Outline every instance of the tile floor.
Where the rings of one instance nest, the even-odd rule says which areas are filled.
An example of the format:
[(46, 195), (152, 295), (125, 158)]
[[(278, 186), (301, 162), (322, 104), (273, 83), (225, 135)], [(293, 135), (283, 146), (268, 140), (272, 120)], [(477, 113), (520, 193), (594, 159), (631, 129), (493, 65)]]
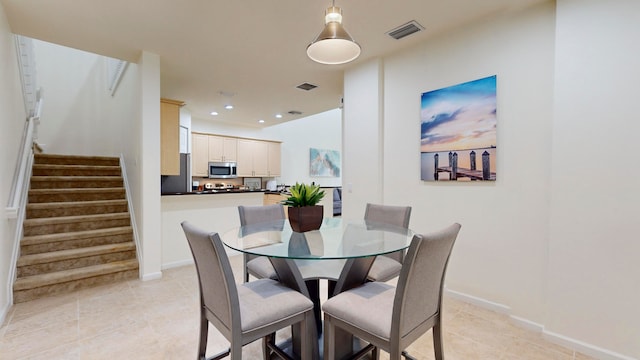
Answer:
[[(112, 285), (83, 290), (70, 294), (18, 304), (12, 307), (0, 330), (0, 359), (62, 359), (66, 360), (87, 359), (194, 359), (196, 355), (198, 331), (198, 284), (194, 265), (163, 271), (163, 279), (150, 281), (133, 280)], [(444, 314), (445, 352), (446, 360), (501, 359), (537, 360), (586, 360), (592, 358), (546, 341), (539, 334), (514, 326), (507, 317), (451, 298), (445, 298)], [(418, 359), (433, 359), (432, 339), (430, 331), (408, 349), (410, 354)], [(223, 337), (214, 329), (210, 331), (208, 355), (224, 350), (228, 345)], [(245, 359), (261, 359), (260, 342), (244, 346), (243, 353)], [(237, 280), (241, 281), (241, 256), (232, 256), (231, 260)], [(388, 355), (383, 352), (381, 359), (388, 359)], [(285, 330), (279, 337), (287, 337)]]

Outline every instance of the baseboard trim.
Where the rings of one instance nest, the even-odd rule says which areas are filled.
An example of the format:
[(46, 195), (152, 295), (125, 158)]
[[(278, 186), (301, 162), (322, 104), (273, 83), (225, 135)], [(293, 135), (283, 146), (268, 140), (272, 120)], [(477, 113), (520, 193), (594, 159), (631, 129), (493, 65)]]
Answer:
[(188, 260), (183, 260), (164, 264), (162, 265), (161, 270), (166, 270), (170, 269), (194, 264), (194, 263), (193, 259), (186, 259)]
[(543, 333), (544, 331), (544, 325), (534, 322), (524, 318), (512, 315), (508, 315), (514, 324), (522, 328), (533, 331), (539, 333)]
[(494, 302), (484, 299), (460, 292), (445, 288), (445, 294), (453, 298), (469, 303), (476, 305), (480, 307), (500, 313), (510, 315), (511, 308), (505, 305)]
[(12, 304), (9, 303), (4, 306), (0, 312), (0, 326), (3, 326), (7, 315), (8, 315), (9, 310), (12, 305)]
[(544, 325), (532, 321), (525, 318), (511, 315), (511, 307), (467, 294), (449, 289), (445, 287), (445, 295), (455, 299), (481, 307), (489, 310), (508, 315), (512, 322), (516, 325), (525, 329), (540, 333), (546, 340), (601, 360), (638, 360), (638, 358), (631, 357), (618, 353), (553, 332), (546, 330)]
[(547, 340), (556, 344), (574, 349), (574, 350), (589, 356), (594, 357), (600, 360), (638, 360), (638, 358), (631, 357), (598, 347), (594, 345), (577, 340), (566, 336), (545, 330), (543, 332), (543, 337)]
[(141, 280), (143, 281), (147, 281), (161, 279), (162, 277), (162, 271), (154, 273), (142, 275)]

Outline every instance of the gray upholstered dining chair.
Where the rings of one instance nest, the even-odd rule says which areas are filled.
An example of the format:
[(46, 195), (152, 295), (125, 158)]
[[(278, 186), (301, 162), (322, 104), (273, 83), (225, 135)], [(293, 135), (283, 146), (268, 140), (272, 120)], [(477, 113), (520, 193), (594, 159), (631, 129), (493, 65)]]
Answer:
[[(240, 226), (255, 225), (267, 222), (285, 219), (284, 208), (283, 204), (272, 204), (274, 205), (256, 206), (238, 206), (240, 222)], [(268, 257), (256, 256), (244, 253), (243, 256), (244, 282), (249, 281), (250, 274), (258, 279), (265, 278), (277, 279), (277, 275)]]
[(415, 235), (407, 252), (396, 287), (380, 282), (368, 282), (360, 286), (336, 295), (325, 302), (322, 307), (324, 314), (324, 357), (330, 359), (335, 358), (334, 347), (336, 340), (336, 331), (345, 331), (370, 344), (354, 357), (355, 359), (373, 350), (373, 359), (379, 359), (379, 348), (390, 353), (390, 360), (399, 360), (402, 355), (408, 357), (403, 350), (430, 329), (433, 329), (435, 360), (443, 360), (442, 323), (442, 299), (444, 282), (448, 261), (461, 226), (456, 223), (441, 231), (424, 235)]
[(210, 322), (230, 343), (230, 349), (209, 359), (220, 359), (229, 355), (232, 360), (242, 359), (242, 346), (257, 340), (263, 338), (263, 359), (269, 359), (272, 351), (282, 357), (287, 358), (282, 351), (269, 341), (277, 330), (297, 324), (301, 327), (301, 359), (312, 359), (313, 338), (315, 324), (312, 301), (302, 294), (283, 285), (273, 279), (261, 279), (251, 282), (236, 285), (229, 260), (218, 234), (205, 232), (184, 221), (182, 226), (194, 258), (199, 282), (200, 296), (200, 333), (198, 353), (198, 360), (205, 360), (208, 337), (208, 327)]
[[(372, 222), (400, 227), (403, 228), (408, 228), (411, 214), (411, 206), (399, 206), (383, 205), (367, 203), (366, 205), (364, 218), (365, 222)], [(399, 251), (376, 257), (368, 274), (369, 281), (379, 281), (384, 282), (390, 280), (399, 275), (401, 269), (404, 256), (404, 251)]]

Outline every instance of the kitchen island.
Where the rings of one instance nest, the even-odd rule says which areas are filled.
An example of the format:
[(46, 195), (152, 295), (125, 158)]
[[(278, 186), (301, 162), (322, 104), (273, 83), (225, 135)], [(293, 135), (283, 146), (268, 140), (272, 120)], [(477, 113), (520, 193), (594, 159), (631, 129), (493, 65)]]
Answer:
[(260, 190), (222, 191), (202, 193), (174, 193), (161, 195), (162, 237), (162, 245), (161, 270), (193, 263), (192, 255), (180, 224), (186, 220), (203, 229), (213, 232), (224, 232), (240, 225), (237, 207), (241, 205), (250, 206), (263, 205), (264, 197), (264, 191)]
[[(279, 202), (287, 198), (288, 193), (260, 190), (226, 189), (212, 189), (203, 191), (179, 193), (164, 193), (161, 197), (162, 235), (162, 245), (161, 270), (193, 263), (192, 256), (180, 224), (186, 220), (203, 229), (209, 231), (222, 233), (232, 228), (240, 226), (238, 210), (238, 205), (251, 206), (262, 205)], [(333, 217), (333, 188), (323, 188), (325, 195), (320, 204), (324, 206), (324, 218)], [(227, 251), (232, 254), (232, 250)]]

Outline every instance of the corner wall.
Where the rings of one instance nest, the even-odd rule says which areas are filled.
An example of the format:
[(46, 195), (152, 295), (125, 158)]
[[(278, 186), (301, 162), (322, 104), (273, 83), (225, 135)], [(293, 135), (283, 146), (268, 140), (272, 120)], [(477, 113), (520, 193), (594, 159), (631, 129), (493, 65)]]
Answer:
[(638, 236), (640, 193), (640, 170), (635, 161), (640, 151), (638, 111), (638, 97), (640, 46), (640, 2), (633, 0), (600, 1), (594, 0), (559, 0), (557, 6), (555, 108), (553, 127), (553, 146), (550, 235), (547, 297), (548, 303), (545, 328), (561, 338), (564, 336), (640, 359), (640, 262), (640, 242)]
[(12, 257), (16, 227), (16, 219), (7, 219), (4, 215), (4, 208), (7, 204), (12, 184), (15, 167), (26, 117), (18, 66), (14, 35), (11, 33), (2, 4), (0, 4), (0, 80), (0, 131), (0, 204), (3, 208), (3, 215), (0, 224), (0, 325), (3, 321), (8, 311), (11, 291), (9, 275)]
[[(384, 58), (381, 72), (372, 71), (371, 62), (347, 70), (345, 77), (345, 126), (356, 124), (367, 129), (345, 130), (345, 184), (363, 167), (369, 181), (367, 196), (352, 196), (353, 211), (363, 208), (368, 199), (377, 199), (380, 186), (384, 203), (412, 205), (411, 229), (428, 233), (456, 221), (463, 225), (452, 256), (447, 277), (448, 289), (512, 315), (517, 322), (542, 332), (549, 339), (602, 359), (640, 359), (640, 308), (640, 289), (638, 259), (640, 247), (637, 237), (640, 169), (632, 161), (640, 149), (636, 136), (640, 129), (635, 107), (640, 73), (637, 63), (640, 53), (640, 3), (633, 0), (601, 1), (558, 0), (546, 2), (533, 7), (503, 14), (438, 36), (411, 49)], [(497, 181), (493, 183), (433, 183), (420, 181), (420, 95), (424, 92), (496, 74), (498, 85), (498, 138)], [(370, 110), (382, 107), (382, 141), (361, 134), (376, 133), (378, 125), (373, 115), (368, 123), (349, 109)], [(383, 150), (382, 174), (368, 168), (377, 165), (366, 158), (363, 149)], [(346, 95), (370, 93), (370, 84), (383, 84), (383, 100)], [(365, 158), (362, 164), (348, 160)]]

